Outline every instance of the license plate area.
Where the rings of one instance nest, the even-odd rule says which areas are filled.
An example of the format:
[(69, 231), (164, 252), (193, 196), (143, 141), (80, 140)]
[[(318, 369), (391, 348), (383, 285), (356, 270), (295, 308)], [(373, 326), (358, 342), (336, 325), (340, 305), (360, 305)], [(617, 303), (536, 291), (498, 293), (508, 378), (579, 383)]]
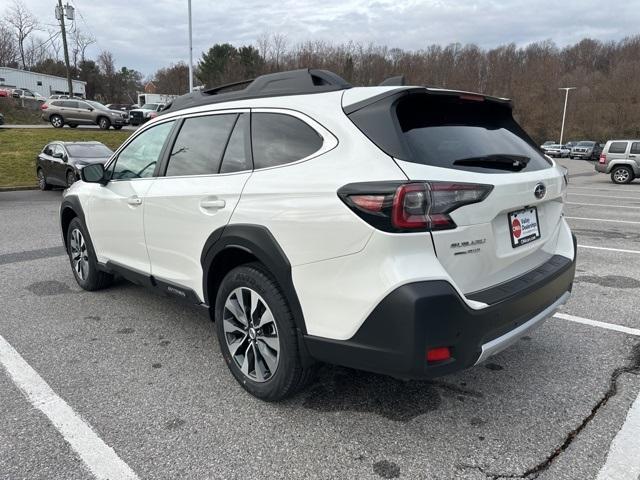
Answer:
[(527, 244), (540, 238), (541, 237), (538, 218), (537, 207), (528, 207), (523, 209), (518, 210), (508, 213), (508, 220), (512, 247), (515, 248)]

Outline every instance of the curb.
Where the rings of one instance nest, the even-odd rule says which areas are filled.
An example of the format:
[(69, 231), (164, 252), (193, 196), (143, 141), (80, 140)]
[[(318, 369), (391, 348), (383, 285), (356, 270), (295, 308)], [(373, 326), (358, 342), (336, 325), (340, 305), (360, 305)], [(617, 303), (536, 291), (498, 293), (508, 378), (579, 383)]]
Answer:
[(33, 190), (37, 190), (40, 188), (36, 186), (13, 186), (11, 187), (0, 187), (0, 192), (20, 191)]

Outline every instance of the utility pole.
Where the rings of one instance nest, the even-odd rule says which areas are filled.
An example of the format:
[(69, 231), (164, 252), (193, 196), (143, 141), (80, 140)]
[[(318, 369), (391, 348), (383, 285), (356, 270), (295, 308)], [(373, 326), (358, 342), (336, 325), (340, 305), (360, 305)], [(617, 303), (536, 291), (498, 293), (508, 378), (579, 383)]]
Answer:
[(192, 42), (192, 17), (191, 4), (191, 0), (188, 0), (188, 13), (189, 35), (189, 92), (193, 92), (193, 60), (192, 56), (193, 51)]
[(565, 97), (562, 122), (559, 144), (562, 145), (563, 139), (564, 127), (565, 123), (566, 113), (568, 98), (568, 94), (570, 90), (576, 89), (576, 87), (561, 87), (560, 90), (565, 90)]
[(71, 20), (73, 20), (73, 7), (68, 5), (63, 9), (62, 0), (58, 0), (58, 4), (56, 8), (56, 18), (58, 18), (60, 22), (65, 64), (68, 87), (69, 97), (73, 99), (73, 89), (71, 77), (69, 57), (66, 35), (65, 20), (65, 16)]

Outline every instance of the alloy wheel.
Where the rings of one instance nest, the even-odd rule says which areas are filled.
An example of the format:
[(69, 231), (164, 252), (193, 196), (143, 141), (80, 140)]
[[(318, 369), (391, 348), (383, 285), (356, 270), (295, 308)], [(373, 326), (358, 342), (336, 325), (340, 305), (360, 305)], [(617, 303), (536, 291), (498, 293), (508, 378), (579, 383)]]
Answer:
[(75, 175), (71, 172), (68, 172), (67, 175), (67, 186), (70, 187), (74, 182), (75, 184), (76, 179)]
[(39, 187), (42, 191), (43, 190), (46, 188), (46, 180), (44, 174), (42, 170), (38, 170), (38, 181)]
[(86, 243), (81, 231), (76, 228), (71, 232), (70, 247), (72, 265), (76, 274), (80, 280), (85, 280), (87, 277), (89, 269), (89, 261), (87, 247)]
[(616, 182), (620, 183), (624, 183), (628, 181), (629, 177), (629, 171), (625, 169), (619, 169), (614, 172), (614, 178)]
[(56, 116), (51, 121), (51, 122), (55, 128), (58, 128), (62, 126), (62, 121), (60, 117)]
[(255, 291), (246, 287), (239, 287), (230, 293), (225, 302), (222, 321), (226, 343), (232, 358), (236, 365), (246, 377), (256, 382), (264, 382), (270, 379), (275, 373), (279, 362), (280, 344), (277, 327), (271, 310), (263, 298)]

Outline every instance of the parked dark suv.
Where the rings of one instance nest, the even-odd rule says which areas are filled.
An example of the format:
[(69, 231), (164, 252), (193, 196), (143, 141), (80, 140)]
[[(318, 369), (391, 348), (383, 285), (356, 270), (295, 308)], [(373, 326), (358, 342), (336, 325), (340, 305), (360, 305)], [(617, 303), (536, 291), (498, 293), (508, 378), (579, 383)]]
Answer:
[(124, 112), (112, 110), (98, 102), (87, 100), (59, 99), (45, 102), (41, 107), (42, 113), (42, 119), (49, 122), (56, 128), (61, 128), (67, 123), (72, 129), (80, 125), (98, 125), (101, 129), (106, 130), (113, 126), (114, 129), (118, 130), (128, 123), (128, 115)]

